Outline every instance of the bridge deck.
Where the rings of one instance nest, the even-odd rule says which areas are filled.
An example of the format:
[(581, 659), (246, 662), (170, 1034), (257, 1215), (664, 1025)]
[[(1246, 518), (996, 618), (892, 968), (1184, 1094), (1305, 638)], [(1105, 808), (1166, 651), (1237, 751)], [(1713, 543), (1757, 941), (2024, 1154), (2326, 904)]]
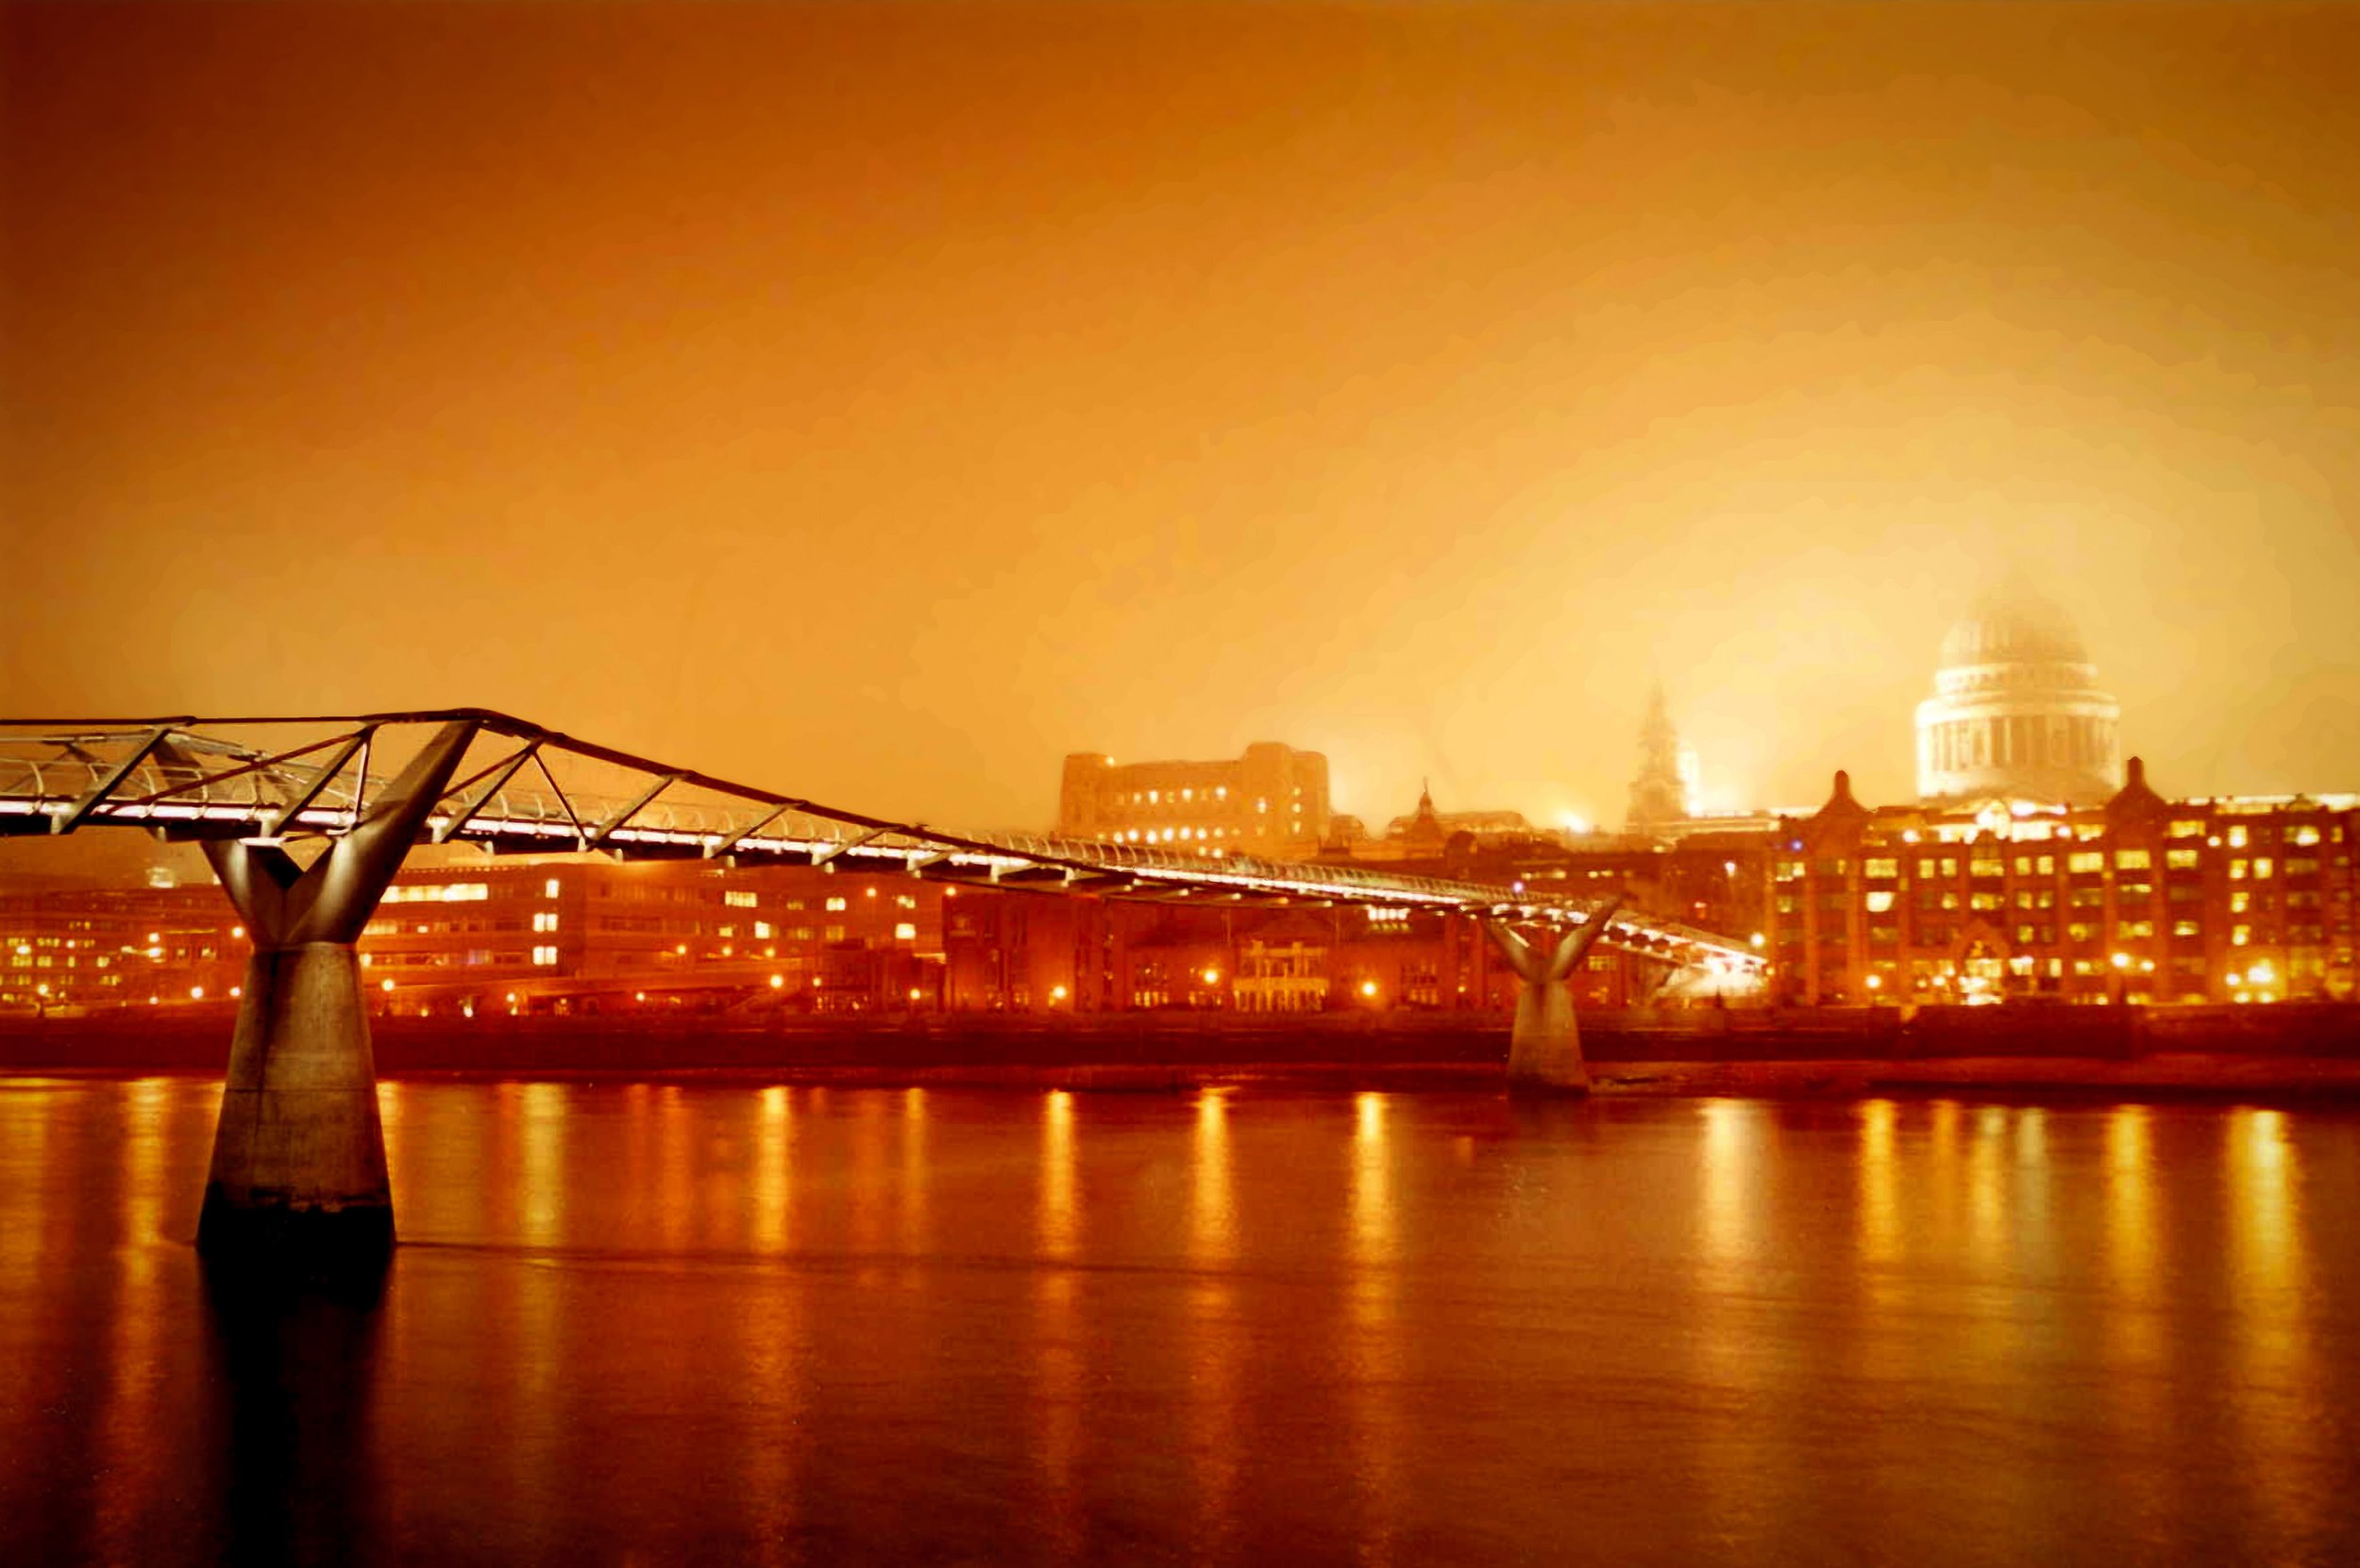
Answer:
[[(1213, 851), (1196, 853), (1024, 835), (952, 833), (817, 803), (596, 745), (490, 710), (442, 710), (346, 717), (0, 721), (0, 835), (50, 835), (103, 827), (139, 827), (177, 839), (292, 840), (344, 835), (367, 819), (395, 770), (430, 736), (465, 726), (467, 756), (427, 818), (422, 842), (471, 842), (497, 853), (604, 852), (623, 859), (733, 857), (800, 865), (832, 864), (1004, 887), (1149, 901), (1253, 904), (1380, 904), (1563, 927), (1588, 923), (1607, 901), (1335, 865), (1277, 862)], [(1741, 941), (1623, 909), (1613, 914), (1603, 939), (1678, 964), (1758, 972), (1763, 960)]]

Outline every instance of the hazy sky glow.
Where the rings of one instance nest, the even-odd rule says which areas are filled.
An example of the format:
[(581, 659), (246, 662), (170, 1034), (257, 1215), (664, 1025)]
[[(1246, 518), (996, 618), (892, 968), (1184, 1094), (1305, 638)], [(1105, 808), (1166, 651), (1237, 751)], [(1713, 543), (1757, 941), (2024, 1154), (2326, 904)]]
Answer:
[(1840, 766), (1872, 802), (1912, 790), (1911, 717), (1946, 626), (1985, 578), (2018, 563), (2074, 614), (2164, 791), (2360, 787), (2360, 6), (640, 5), (8, 7), (1, 53), (0, 713), (342, 711), (476, 703), (756, 783), (948, 824), (1045, 825), (1064, 751), (1220, 756), (1263, 737), (1327, 750), (1340, 805), (1382, 822), (1431, 774), (1440, 804), (1620, 819), (1648, 681), (1660, 675), (1716, 804), (1816, 801)]

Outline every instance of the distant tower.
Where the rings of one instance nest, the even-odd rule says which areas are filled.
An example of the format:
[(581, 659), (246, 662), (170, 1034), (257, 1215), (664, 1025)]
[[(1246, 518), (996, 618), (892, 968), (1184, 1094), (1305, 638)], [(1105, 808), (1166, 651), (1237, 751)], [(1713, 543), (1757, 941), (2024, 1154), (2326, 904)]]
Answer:
[(1646, 833), (1688, 816), (1687, 791), (1677, 733), (1666, 708), (1663, 691), (1659, 681), (1652, 693), (1649, 707), (1640, 730), (1640, 768), (1630, 787), (1626, 827), (1630, 833)]

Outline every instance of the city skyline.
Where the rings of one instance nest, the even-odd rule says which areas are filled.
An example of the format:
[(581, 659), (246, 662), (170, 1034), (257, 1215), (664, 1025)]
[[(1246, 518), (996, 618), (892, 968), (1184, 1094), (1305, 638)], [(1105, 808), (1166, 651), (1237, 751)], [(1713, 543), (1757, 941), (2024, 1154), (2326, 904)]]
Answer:
[(0, 682), (16, 712), (353, 711), (476, 701), (819, 798), (977, 826), (1046, 820), (1058, 755), (1218, 756), (1273, 738), (1336, 757), (1338, 802), (1377, 816), (1416, 796), (1614, 821), (1650, 680), (1663, 678), (1712, 805), (1815, 801), (1837, 766), (1872, 800), (1909, 794), (1910, 730), (1944, 625), (2011, 565), (2067, 602), (2124, 711), (2124, 743), (2183, 793), (2333, 789), (2360, 777), (2360, 554), (2348, 521), (2360, 483), (2360, 288), (2349, 261), (2360, 117), (2332, 66), (2360, 46), (2360, 13), (2296, 7), (1072, 8), (490, 7), (8, 8), (5, 37), (7, 492), (14, 551), (0, 595)]

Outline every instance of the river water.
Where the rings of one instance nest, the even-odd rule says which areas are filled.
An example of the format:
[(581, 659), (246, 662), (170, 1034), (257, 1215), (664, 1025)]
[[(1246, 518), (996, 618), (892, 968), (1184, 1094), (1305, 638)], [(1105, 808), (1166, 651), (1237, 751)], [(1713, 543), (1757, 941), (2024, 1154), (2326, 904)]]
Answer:
[(201, 1080), (0, 1080), (0, 1560), (47, 1561), (1747, 1562), (2360, 1562), (2360, 1115), (2267, 1108), (1660, 1100), (1538, 1104), (1457, 1094), (1089, 1095), (720, 1085), (387, 1084), (381, 1091), (403, 1248), (375, 1287), (250, 1290), (204, 1272), (191, 1246), (218, 1090)]

